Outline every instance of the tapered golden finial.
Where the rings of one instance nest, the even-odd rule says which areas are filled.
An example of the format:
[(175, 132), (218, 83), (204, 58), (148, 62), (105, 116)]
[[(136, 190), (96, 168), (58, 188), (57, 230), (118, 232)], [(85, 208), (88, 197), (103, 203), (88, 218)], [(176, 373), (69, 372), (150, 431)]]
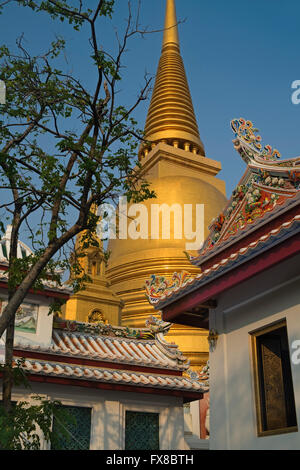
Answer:
[(164, 35), (161, 56), (157, 72), (155, 84), (145, 126), (145, 139), (151, 143), (150, 147), (145, 146), (141, 146), (140, 153), (142, 159), (155, 144), (162, 142), (195, 154), (205, 155), (204, 147), (200, 137), (184, 67), (183, 61), (180, 52), (178, 29), (178, 25), (176, 13), (175, 0), (166, 0), (166, 13)]
[(177, 21), (176, 8), (175, 4), (175, 0), (167, 0), (166, 7), (165, 27), (164, 32), (163, 46), (163, 50), (166, 49), (166, 46), (172, 46), (179, 49), (179, 41)]

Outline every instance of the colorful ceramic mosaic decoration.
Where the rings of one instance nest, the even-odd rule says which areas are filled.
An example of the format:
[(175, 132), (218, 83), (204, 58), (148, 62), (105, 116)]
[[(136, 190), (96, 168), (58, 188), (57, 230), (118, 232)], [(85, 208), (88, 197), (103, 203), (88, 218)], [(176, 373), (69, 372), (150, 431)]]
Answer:
[(59, 318), (54, 318), (54, 328), (64, 330), (71, 332), (85, 333), (98, 336), (98, 335), (129, 338), (144, 339), (154, 339), (155, 333), (153, 328), (141, 329), (131, 329), (127, 327), (115, 327), (111, 325), (101, 322), (93, 323), (87, 323), (67, 320), (63, 320)]
[(265, 160), (276, 160), (281, 156), (277, 149), (273, 150), (271, 146), (267, 144), (263, 149), (261, 143), (262, 139), (260, 135), (257, 135), (259, 131), (258, 129), (254, 127), (251, 121), (241, 118), (239, 119), (235, 119), (231, 121), (231, 127), (234, 133), (236, 138), (239, 142), (242, 141), (247, 145), (249, 149), (254, 151), (255, 154), (259, 153)]
[(251, 121), (240, 118), (231, 121), (231, 127), (235, 135), (234, 146), (248, 166), (245, 174), (237, 187), (234, 191), (224, 211), (210, 224), (210, 234), (199, 254), (202, 255), (212, 248), (248, 226), (264, 216), (268, 212), (272, 212), (276, 207), (284, 204), (286, 200), (292, 198), (296, 195), (300, 185), (300, 158), (285, 160), (279, 160), (280, 154), (277, 150), (268, 145), (263, 147), (261, 137)]
[(146, 281), (145, 287), (146, 289), (146, 294), (150, 302), (153, 304), (157, 303), (161, 297), (169, 295), (174, 292), (175, 292), (193, 281), (193, 278), (188, 272), (184, 271), (180, 273), (174, 273), (170, 281), (164, 277), (157, 277), (155, 274), (151, 275), (150, 279)]

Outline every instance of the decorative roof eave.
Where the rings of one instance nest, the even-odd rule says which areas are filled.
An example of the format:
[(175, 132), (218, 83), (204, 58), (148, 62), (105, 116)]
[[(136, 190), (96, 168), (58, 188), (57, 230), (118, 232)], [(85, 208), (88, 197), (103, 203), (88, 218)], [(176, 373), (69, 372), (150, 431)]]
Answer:
[(240, 248), (237, 252), (233, 252), (229, 257), (223, 259), (203, 272), (195, 276), (191, 282), (178, 289), (172, 290), (168, 289), (165, 293), (161, 291), (160, 297), (149, 299), (149, 301), (157, 310), (161, 310), (173, 303), (212, 282), (231, 271), (254, 258), (259, 256), (292, 237), (300, 233), (300, 215), (297, 215), (291, 220), (282, 224), (281, 226), (263, 235), (258, 239), (247, 246)]
[(85, 387), (126, 391), (138, 393), (149, 393), (173, 395), (184, 398), (190, 398), (190, 401), (200, 399), (203, 393), (208, 392), (208, 384), (204, 382), (199, 382), (188, 378), (169, 375), (170, 376), (144, 372), (142, 373), (133, 371), (97, 368), (83, 365), (66, 364), (40, 360), (34, 360), (25, 358), (22, 366), (29, 375), (29, 380), (45, 382), (51, 382), (60, 383), (64, 385), (75, 385)]
[(146, 322), (147, 328), (138, 328), (134, 329), (120, 326), (115, 326), (102, 322), (89, 323), (87, 322), (81, 322), (74, 320), (68, 320), (55, 317), (53, 325), (54, 329), (74, 333), (89, 334), (95, 336), (108, 336), (120, 338), (125, 338), (143, 340), (150, 340), (154, 339), (158, 333), (162, 333), (166, 334), (170, 328), (170, 324), (151, 316)]
[(170, 281), (166, 278), (161, 276), (151, 275), (149, 280), (146, 280), (145, 287), (147, 297), (150, 303), (153, 305), (157, 304), (162, 298), (164, 298), (170, 294), (174, 294), (179, 291), (183, 290), (186, 286), (193, 283), (195, 278), (185, 271), (183, 271), (180, 273), (175, 272)]
[(147, 363), (142, 361), (132, 360), (112, 356), (108, 358), (93, 356), (81, 353), (76, 353), (55, 351), (51, 348), (46, 349), (42, 348), (25, 346), (21, 344), (14, 345), (14, 357), (23, 359), (25, 357), (30, 360), (37, 360), (45, 362), (54, 362), (58, 364), (70, 365), (82, 367), (82, 366), (120, 371), (119, 370), (125, 371), (144, 372), (164, 375), (181, 376), (189, 371), (185, 368), (173, 367), (169, 365), (158, 363), (154, 364), (149, 361)]
[(220, 242), (212, 246), (209, 250), (205, 250), (196, 256), (190, 256), (190, 262), (194, 265), (200, 267), (213, 259), (217, 256), (221, 256), (222, 253), (230, 248), (234, 251), (236, 245), (244, 239), (246, 239), (271, 223), (285, 214), (287, 214), (287, 219), (289, 213), (293, 213), (295, 210), (298, 211), (297, 207), (299, 206), (300, 200), (300, 193), (299, 191), (292, 197), (287, 199), (281, 204), (277, 204), (275, 208), (271, 211), (267, 212), (260, 217), (257, 218), (254, 223), (246, 225), (234, 234), (227, 238), (220, 240)]
[(144, 365), (148, 367), (154, 367), (185, 371), (189, 368), (190, 363), (178, 348), (176, 344), (167, 342), (163, 336), (168, 333), (172, 323), (165, 322), (151, 315), (146, 322), (147, 328), (139, 329), (131, 329), (127, 327), (116, 327), (100, 322), (94, 324), (74, 321), (64, 320), (58, 318), (54, 318), (54, 325), (52, 341), (49, 351), (60, 355), (93, 359), (109, 362), (114, 361), (124, 364), (131, 364)]
[(284, 166), (295, 166), (300, 164), (300, 157), (289, 160), (279, 162), (277, 161), (281, 156), (278, 150), (273, 148), (269, 145), (262, 147), (262, 139), (260, 135), (258, 135), (259, 130), (253, 126), (252, 121), (241, 118), (239, 119), (233, 119), (231, 122), (231, 126), (232, 130), (235, 135), (233, 142), (236, 149), (241, 155), (246, 164), (257, 162), (257, 165)]
[[(152, 316), (146, 323), (148, 328), (143, 330), (143, 334), (136, 330), (102, 324), (87, 324), (56, 319), (55, 324), (60, 327), (53, 330), (52, 344), (48, 348), (40, 345), (26, 344), (22, 340), (14, 346), (14, 358), (23, 358), (23, 368), (33, 377), (42, 376), (47, 381), (59, 380), (66, 384), (66, 380), (71, 384), (94, 387), (124, 390), (124, 386), (130, 388), (126, 391), (163, 394), (168, 393), (188, 399), (200, 399), (202, 394), (208, 391), (208, 382), (200, 382), (200, 377), (188, 377), (182, 373), (188, 374), (189, 363), (178, 350), (178, 346), (166, 342), (163, 336), (169, 331), (171, 324), (158, 319)], [(146, 333), (150, 334), (151, 340)]]
[(203, 324), (203, 320), (199, 319), (191, 325), (190, 319), (186, 312), (211, 299), (216, 299), (223, 293), (253, 278), (294, 256), (299, 255), (300, 251), (300, 235), (298, 232), (294, 237), (290, 238), (288, 243), (283, 243), (278, 247), (277, 245), (271, 249), (262, 253), (253, 263), (252, 259), (246, 263), (238, 265), (235, 269), (213, 279), (208, 283), (199, 287), (196, 291), (187, 294), (181, 298), (171, 303), (162, 309), (162, 314), (164, 319), (175, 322), (179, 319), (181, 324), (189, 326), (189, 325), (199, 327)]
[(300, 184), (300, 157), (283, 161), (277, 159), (281, 156), (278, 151), (266, 146), (262, 150), (261, 139), (251, 122), (243, 119), (235, 119), (230, 123), (235, 134), (234, 146), (247, 164), (247, 169), (239, 184), (233, 193), (225, 209), (210, 225), (210, 233), (197, 257), (191, 257), (191, 263), (197, 265), (202, 264), (205, 257), (210, 257), (228, 238), (233, 242), (236, 235), (241, 237), (246, 236), (250, 226), (257, 227), (262, 223), (268, 223), (269, 212), (280, 211), (277, 206), (283, 206), (299, 194)]

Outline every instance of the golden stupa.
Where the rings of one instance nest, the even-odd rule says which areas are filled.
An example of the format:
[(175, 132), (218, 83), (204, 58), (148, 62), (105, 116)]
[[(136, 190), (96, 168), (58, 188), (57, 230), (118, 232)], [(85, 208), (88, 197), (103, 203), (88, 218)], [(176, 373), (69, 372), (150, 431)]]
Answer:
[[(196, 227), (196, 204), (204, 204), (204, 226), (203, 237), (207, 235), (207, 228), (210, 223), (222, 210), (226, 202), (225, 191), (225, 183), (216, 177), (221, 169), (220, 163), (206, 157), (203, 144), (200, 137), (180, 49), (175, 4), (175, 0), (166, 0), (166, 17), (162, 50), (145, 128), (145, 144), (141, 145), (139, 152), (139, 158), (141, 165), (141, 176), (149, 181), (158, 198), (142, 202), (150, 213), (153, 204), (171, 206), (176, 204), (183, 208), (185, 204), (193, 206), (193, 227)], [(144, 285), (151, 274), (169, 277), (175, 272), (187, 271), (196, 274), (199, 270), (191, 265), (185, 254), (187, 239), (174, 237), (175, 227), (175, 219), (170, 217), (170, 239), (163, 239), (161, 227), (159, 231), (159, 237), (151, 238), (149, 221), (149, 237), (110, 240), (109, 247), (111, 253), (106, 273), (103, 260), (95, 248), (91, 249), (87, 256), (85, 271), (91, 275), (93, 283), (87, 285), (86, 290), (77, 293), (66, 303), (65, 318), (87, 321), (95, 315), (102, 316), (110, 323), (116, 324), (120, 317), (122, 325), (132, 327), (145, 327), (145, 322), (149, 315), (157, 314), (146, 299)], [(174, 341), (191, 361), (192, 367), (198, 369), (208, 360), (207, 331), (174, 324), (168, 336), (168, 341)]]
[[(209, 223), (220, 213), (226, 203), (225, 190), (225, 183), (216, 177), (221, 169), (221, 163), (205, 157), (204, 147), (200, 137), (180, 49), (175, 4), (175, 0), (166, 0), (166, 14), (163, 44), (152, 97), (145, 126), (145, 139), (149, 144), (141, 146), (139, 153), (141, 167), (141, 175), (147, 179), (158, 198), (148, 200), (143, 203), (151, 214), (151, 205), (155, 204), (171, 206), (178, 203), (182, 208), (186, 204), (204, 204), (204, 236), (206, 236)], [(192, 267), (184, 253), (187, 239), (174, 239), (174, 221), (170, 220), (171, 235), (170, 239), (162, 239), (160, 230), (160, 239), (151, 239), (150, 227), (148, 239), (111, 240), (109, 246), (111, 253), (107, 273), (113, 292), (125, 302), (122, 311), (122, 324), (131, 327), (144, 327), (146, 318), (155, 312), (146, 299), (144, 287), (146, 280), (153, 274), (169, 277), (175, 271), (180, 272), (184, 270), (194, 273), (198, 272), (196, 268)], [(175, 325), (168, 336), (169, 341), (174, 341), (189, 358), (193, 367), (198, 368), (207, 362), (208, 354), (207, 331)], [(196, 209), (193, 213), (193, 228), (195, 225)]]

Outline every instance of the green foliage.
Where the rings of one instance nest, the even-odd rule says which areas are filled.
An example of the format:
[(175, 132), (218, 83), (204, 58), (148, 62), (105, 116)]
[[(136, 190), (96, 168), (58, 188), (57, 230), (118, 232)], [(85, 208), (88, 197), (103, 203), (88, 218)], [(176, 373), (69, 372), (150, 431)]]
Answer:
[[(99, 219), (94, 210), (101, 204), (114, 202), (119, 195), (124, 194), (129, 201), (138, 202), (155, 196), (148, 183), (140, 177), (137, 153), (143, 134), (132, 115), (137, 106), (147, 98), (151, 79), (145, 79), (145, 86), (141, 89), (135, 102), (129, 106), (124, 106), (118, 86), (123, 79), (124, 67), (123, 56), (130, 38), (135, 35), (138, 22), (129, 11), (128, 24), (122, 39), (118, 36), (117, 52), (115, 57), (104, 48), (101, 24), (103, 17), (112, 18), (115, 1), (98, 0), (92, 3), (87, 0), (10, 0), (11, 5), (32, 9), (38, 20), (39, 14), (46, 13), (55, 21), (65, 21), (66, 27), (71, 26), (82, 39), (82, 48), (86, 43), (86, 57), (91, 57), (91, 65), (94, 69), (95, 85), (92, 90), (84, 82), (81, 77), (69, 72), (61, 59), (66, 53), (66, 42), (61, 36), (51, 42), (47, 50), (34, 55), (27, 51), (23, 35), (18, 39), (16, 49), (11, 49), (4, 44), (0, 49), (0, 79), (5, 81), (7, 90), (6, 103), (0, 106), (0, 202), (0, 231), (4, 231), (4, 220), (8, 218), (14, 229), (15, 242), (22, 227), (26, 224), (34, 254), (20, 259), (9, 258), (9, 288), (17, 297), (19, 285), (25, 294), (29, 289), (42, 290), (49, 280), (61, 286), (63, 271), (70, 270), (72, 286), (76, 292), (89, 280), (81, 265), (79, 256), (70, 257), (72, 249), (71, 242), (79, 233), (85, 232), (84, 249), (97, 243), (96, 231)], [(4, 331), (0, 321), (0, 335)], [(51, 311), (59, 307), (56, 302)], [(9, 303), (2, 316), (9, 310)], [(85, 36), (88, 30), (90, 37)]]
[[(93, 90), (75, 73), (70, 73), (67, 61), (61, 60), (66, 54), (66, 41), (59, 36), (52, 41), (46, 51), (33, 54), (25, 48), (24, 36), (18, 37), (15, 49), (3, 44), (0, 48), (0, 79), (6, 83), (6, 103), (0, 106), (0, 233), (4, 232), (7, 221), (13, 226), (10, 250), (8, 273), (9, 300), (0, 317), (0, 337), (5, 330), (30, 289), (43, 290), (48, 284), (61, 286), (63, 272), (68, 268), (74, 293), (91, 281), (80, 262), (85, 250), (100, 244), (95, 234), (99, 220), (95, 213), (97, 206), (114, 201), (120, 194), (125, 194), (128, 201), (138, 202), (155, 196), (148, 183), (140, 177), (140, 166), (136, 158), (138, 147), (144, 136), (132, 115), (139, 104), (147, 98), (151, 79), (145, 78), (145, 85), (139, 92), (134, 103), (124, 106), (119, 88), (124, 77), (123, 56), (132, 37), (140, 32), (138, 14), (134, 19), (130, 9), (123, 37), (118, 35), (116, 55), (105, 49), (101, 23), (106, 18), (112, 18), (115, 6), (115, 0), (0, 0), (0, 13), (4, 12), (6, 5), (14, 6), (18, 15), (21, 7), (31, 9), (39, 23), (39, 15), (48, 14), (53, 21), (63, 22), (80, 36), (83, 52), (90, 60), (94, 71)], [(0, 411), (0, 446), (5, 449), (39, 449), (39, 428), (48, 442), (54, 440), (51, 429), (52, 415), (63, 413), (58, 403), (36, 397), (36, 404), (17, 403), (9, 413)], [(29, 233), (34, 254), (17, 259), (17, 242), (24, 225)], [(27, 386), (22, 366), (11, 368), (7, 365), (2, 372), (8, 376), (12, 374), (15, 385)], [(83, 232), (81, 256), (71, 245), (72, 239)], [(58, 312), (62, 302), (54, 301), (49, 312)], [(106, 262), (109, 253), (103, 253)], [(62, 422), (67, 418), (58, 417)]]
[(14, 385), (19, 386), (24, 386), (25, 388), (29, 388), (30, 386), (28, 381), (26, 375), (25, 371), (23, 367), (24, 365), (25, 359), (21, 359), (17, 360), (15, 366), (13, 367), (6, 365), (4, 365), (0, 364), (0, 373), (4, 374), (8, 369), (12, 379)]
[(11, 413), (6, 413), (1, 405), (0, 408), (0, 449), (5, 450), (39, 450), (41, 443), (41, 433), (48, 444), (49, 442), (57, 448), (62, 436), (66, 440), (70, 439), (68, 432), (62, 427), (60, 431), (60, 437), (52, 431), (52, 421), (54, 416), (62, 422), (66, 423), (75, 420), (63, 408), (60, 402), (55, 400), (48, 400), (40, 395), (31, 396), (30, 402), (26, 401), (21, 401), (13, 405)]
[[(80, 263), (85, 249), (100, 245), (95, 233), (99, 219), (95, 212), (96, 206), (113, 201), (123, 193), (129, 201), (138, 202), (155, 196), (148, 183), (140, 177), (136, 154), (143, 135), (132, 115), (138, 105), (147, 98), (151, 79), (145, 78), (145, 86), (139, 91), (136, 101), (130, 105), (124, 106), (118, 86), (124, 78), (123, 56), (130, 39), (139, 32), (139, 8), (135, 19), (129, 9), (127, 26), (122, 38), (118, 35), (116, 56), (104, 48), (105, 40), (102, 35), (101, 21), (113, 16), (115, 0), (0, 0), (0, 14), (9, 3), (19, 13), (21, 7), (30, 9), (39, 23), (39, 14), (48, 14), (53, 21), (65, 22), (66, 28), (71, 27), (80, 35), (84, 55), (90, 58), (94, 71), (93, 90), (75, 73), (70, 73), (67, 61), (61, 60), (66, 54), (66, 41), (58, 36), (49, 45), (47, 50), (34, 55), (25, 48), (24, 36), (19, 37), (13, 49), (3, 44), (0, 48), (0, 79), (6, 83), (6, 103), (0, 106), (0, 233), (4, 233), (6, 222), (12, 223), (12, 233), (8, 271), (9, 300), (0, 317), (0, 337), (5, 330), (30, 289), (43, 290), (46, 285), (61, 286), (64, 271), (69, 270), (74, 293), (91, 280)], [(51, 427), (52, 414), (57, 413), (58, 403), (38, 398), (36, 404), (17, 403), (10, 413), (0, 412), (0, 446), (8, 449), (39, 448), (38, 425), (48, 442), (52, 440)], [(29, 233), (33, 254), (17, 258), (17, 242), (24, 225)], [(6, 365), (2, 374), (13, 375), (14, 384), (23, 383), (22, 367), (10, 369)], [(83, 232), (81, 257), (71, 245), (72, 239)], [(49, 312), (60, 310), (61, 302), (54, 301)], [(104, 258), (107, 262), (108, 253), (104, 253)]]
[[(13, 403), (10, 411), (6, 412), (0, 402), (0, 450), (39, 450), (41, 443), (41, 436), (49, 443), (57, 447), (62, 438), (67, 441), (71, 438), (66, 429), (62, 427), (59, 435), (52, 431), (52, 421), (55, 416), (60, 422), (76, 424), (73, 417), (63, 408), (60, 401), (47, 399), (36, 394), (30, 394), (30, 401), (21, 401)], [(13, 378), (13, 382), (15, 386), (22, 386), (26, 388), (31, 388), (23, 368), (24, 364), (24, 359), (17, 361), (14, 367), (10, 367), (10, 372)], [(4, 373), (8, 366), (0, 365), (0, 373)]]
[[(74, 7), (74, 2), (63, 0), (57, 0), (53, 1), (49, 0), (44, 1), (22, 0), (16, 0), (20, 5), (29, 7), (35, 11), (40, 12), (46, 12), (50, 14), (53, 19), (58, 19), (63, 22), (66, 20), (77, 30), (86, 20), (90, 20), (94, 13), (94, 10), (90, 8), (83, 10), (83, 4), (82, 6), (78, 0), (79, 8)], [(98, 13), (99, 16), (107, 16), (111, 18), (115, 1), (113, 0), (102, 0)], [(85, 3), (90, 4), (90, 1)]]

